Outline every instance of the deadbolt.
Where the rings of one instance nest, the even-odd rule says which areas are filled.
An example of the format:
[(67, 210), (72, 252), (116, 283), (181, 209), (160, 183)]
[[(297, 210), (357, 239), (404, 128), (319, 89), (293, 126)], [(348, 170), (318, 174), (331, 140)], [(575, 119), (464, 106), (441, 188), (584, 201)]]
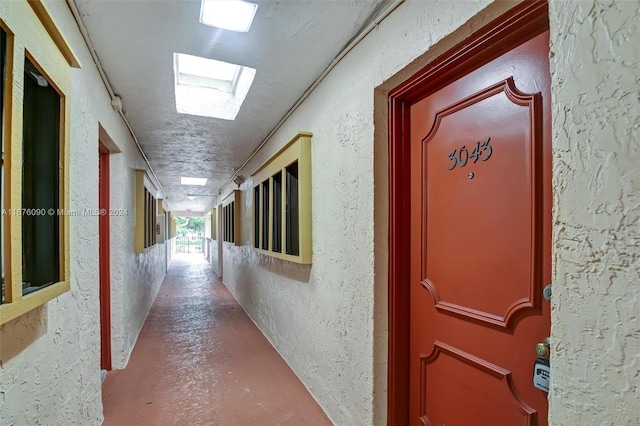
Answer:
[(552, 296), (552, 286), (553, 285), (549, 284), (543, 289), (543, 294), (544, 298), (548, 301), (550, 301)]
[(537, 344), (536, 343), (535, 349), (536, 353), (539, 358), (546, 359), (544, 360), (549, 359), (550, 353), (550, 347), (549, 338), (547, 337), (541, 342)]

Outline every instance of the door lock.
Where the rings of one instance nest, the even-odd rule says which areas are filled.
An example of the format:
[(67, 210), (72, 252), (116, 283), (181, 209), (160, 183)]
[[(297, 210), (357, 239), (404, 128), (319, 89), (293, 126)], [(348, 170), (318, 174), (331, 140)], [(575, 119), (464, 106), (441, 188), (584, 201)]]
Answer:
[(543, 297), (548, 301), (550, 301), (552, 296), (552, 284), (548, 284), (548, 285), (544, 287), (543, 292)]
[(538, 343), (535, 347), (535, 351), (538, 357), (543, 359), (548, 360), (550, 356), (550, 341), (548, 337), (543, 340), (543, 342)]
[(549, 392), (550, 380), (550, 365), (549, 361), (550, 351), (550, 341), (548, 337), (536, 345), (535, 350), (538, 357), (535, 361), (533, 372), (533, 386), (545, 392)]

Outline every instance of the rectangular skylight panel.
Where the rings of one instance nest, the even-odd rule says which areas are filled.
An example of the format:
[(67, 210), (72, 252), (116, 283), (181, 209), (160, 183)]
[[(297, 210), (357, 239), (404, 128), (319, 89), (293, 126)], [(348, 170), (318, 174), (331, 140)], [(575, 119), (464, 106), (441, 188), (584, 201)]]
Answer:
[(184, 185), (194, 185), (203, 186), (207, 183), (207, 178), (203, 178), (185, 177), (181, 177), (181, 184)]
[(233, 82), (237, 75), (240, 67), (238, 65), (220, 61), (186, 54), (178, 54), (177, 61), (178, 70), (179, 74), (191, 75), (218, 80)]
[(238, 32), (248, 32), (256, 12), (258, 5), (256, 4), (240, 0), (202, 0), (201, 9), (200, 22), (207, 25)]
[(178, 113), (232, 120), (236, 117), (246, 97), (253, 82), (256, 72), (254, 68), (247, 67), (206, 58), (178, 53), (174, 53), (174, 82), (176, 109)]

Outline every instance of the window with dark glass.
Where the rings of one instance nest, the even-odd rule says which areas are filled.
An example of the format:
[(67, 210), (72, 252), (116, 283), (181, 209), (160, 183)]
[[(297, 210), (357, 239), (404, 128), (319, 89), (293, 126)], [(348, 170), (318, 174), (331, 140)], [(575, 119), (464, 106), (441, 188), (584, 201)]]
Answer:
[(292, 255), (299, 255), (299, 205), (298, 182), (298, 163), (297, 161), (285, 168), (286, 180), (286, 253)]
[(155, 245), (157, 238), (156, 232), (157, 216), (157, 201), (155, 197), (151, 194), (149, 194), (150, 212), (149, 229), (150, 227), (150, 245)]
[(142, 253), (148, 248), (158, 244), (158, 236), (156, 233), (156, 227), (158, 224), (157, 210), (158, 206), (158, 200), (155, 195), (156, 191), (149, 179), (146, 171), (139, 168), (136, 172), (136, 204), (135, 227), (135, 253)]
[(260, 187), (256, 186), (254, 189), (254, 245), (255, 249), (260, 247), (259, 234), (260, 236)]
[(312, 264), (311, 207), (311, 134), (307, 132), (299, 132), (294, 137), (257, 169), (253, 175), (254, 183), (254, 248), (262, 254), (301, 264)]
[(223, 241), (230, 242), (235, 242), (235, 202), (232, 202), (223, 207)]
[(229, 230), (228, 225), (229, 219), (228, 214), (228, 210), (227, 206), (224, 206), (222, 210), (223, 217), (222, 218), (223, 237), (223, 241), (228, 241), (229, 237)]
[(228, 205), (223, 208), (224, 216), (224, 234), (223, 239), (224, 241), (228, 241), (230, 240), (230, 236), (229, 219), (230, 221), (229, 214), (229, 207)]
[(273, 185), (272, 216), (272, 246), (271, 250), (275, 252), (281, 252), (282, 229), (282, 173), (280, 172), (272, 176), (271, 180)]
[(231, 242), (235, 242), (235, 203), (233, 202), (229, 205), (230, 209), (230, 240)]
[(20, 4), (14, 12), (6, 15), (1, 11), (0, 28), (0, 136), (2, 147), (2, 167), (0, 173), (0, 207), (3, 214), (0, 227), (0, 257), (2, 264), (2, 287), (0, 301), (0, 326), (52, 300), (70, 290), (69, 223), (69, 156), (63, 154), (69, 152), (70, 135), (68, 123), (73, 109), (70, 101), (72, 68), (80, 68), (79, 62), (42, 0), (31, 0)]
[(269, 181), (267, 180), (262, 183), (262, 249), (267, 250), (269, 249)]
[(148, 202), (149, 192), (146, 187), (145, 189), (144, 187), (144, 246), (145, 248), (149, 247), (149, 232), (148, 228), (149, 214), (149, 204)]
[(157, 220), (156, 208), (157, 200), (149, 190), (145, 187), (144, 190), (144, 247), (146, 248), (156, 244), (156, 239), (157, 239), (155, 231)]
[(31, 213), (22, 215), (23, 294), (27, 294), (61, 280), (59, 251), (60, 245), (60, 215), (47, 213), (52, 211), (57, 212), (60, 205), (59, 177), (60, 127), (60, 115), (61, 97), (46, 78), (29, 59), (25, 59), (24, 75), (23, 126), (22, 211)]

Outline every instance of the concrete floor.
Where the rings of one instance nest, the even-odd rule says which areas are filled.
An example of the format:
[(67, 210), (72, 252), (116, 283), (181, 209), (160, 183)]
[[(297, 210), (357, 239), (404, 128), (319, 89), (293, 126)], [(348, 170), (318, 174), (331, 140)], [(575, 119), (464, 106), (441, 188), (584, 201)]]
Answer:
[(200, 254), (178, 254), (174, 259), (139, 337), (126, 369), (109, 372), (103, 384), (104, 425), (330, 425), (331, 423), (300, 381), (248, 317)]

